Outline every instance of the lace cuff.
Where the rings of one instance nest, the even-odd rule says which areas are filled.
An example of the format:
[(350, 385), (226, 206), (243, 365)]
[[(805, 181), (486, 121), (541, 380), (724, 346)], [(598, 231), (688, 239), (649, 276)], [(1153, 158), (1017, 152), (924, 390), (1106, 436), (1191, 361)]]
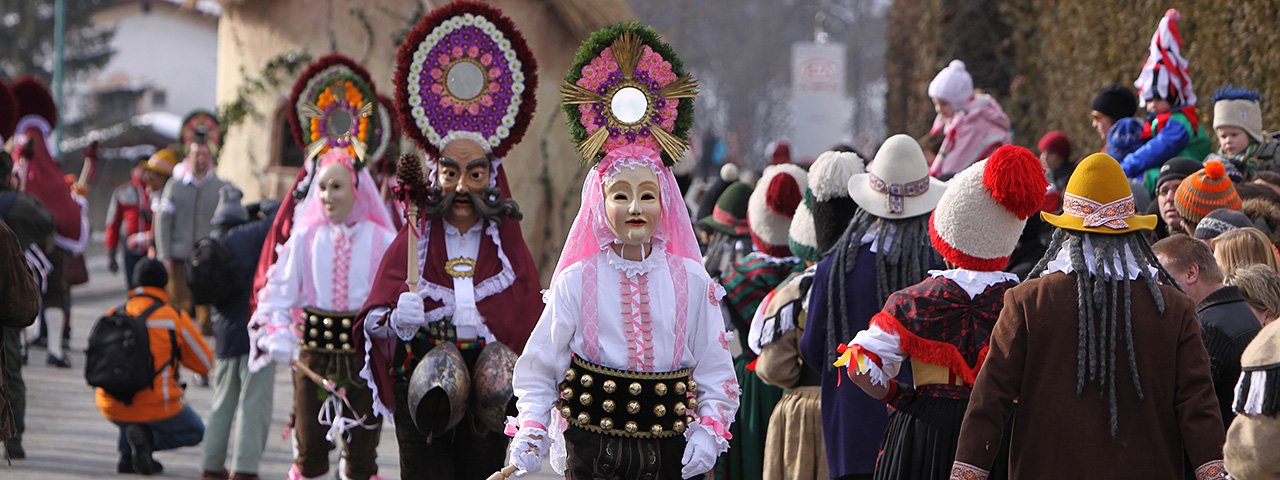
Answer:
[(712, 437), (719, 455), (729, 450), (729, 441), (732, 436), (727, 425), (719, 422), (709, 417), (703, 416), (693, 425), (685, 433), (687, 439), (701, 432)]

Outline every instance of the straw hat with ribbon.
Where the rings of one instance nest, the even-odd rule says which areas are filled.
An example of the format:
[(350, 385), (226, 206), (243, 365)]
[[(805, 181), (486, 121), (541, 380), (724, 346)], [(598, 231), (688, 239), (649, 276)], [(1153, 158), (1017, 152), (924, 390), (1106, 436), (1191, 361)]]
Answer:
[(1132, 192), (1123, 170), (1117, 161), (1105, 153), (1095, 153), (1082, 160), (1070, 178), (1063, 196), (1063, 213), (1059, 215), (1042, 212), (1042, 218), (1047, 222), (1062, 229), (1101, 234), (1119, 234), (1142, 230), (1152, 230), (1158, 221), (1156, 215), (1137, 215)]

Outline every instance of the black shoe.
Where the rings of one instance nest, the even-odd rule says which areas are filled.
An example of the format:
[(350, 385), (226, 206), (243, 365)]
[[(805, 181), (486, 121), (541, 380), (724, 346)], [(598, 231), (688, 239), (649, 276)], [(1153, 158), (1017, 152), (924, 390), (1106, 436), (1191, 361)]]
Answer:
[[(128, 454), (122, 454), (117, 466), (117, 473), (124, 474), (131, 474), (138, 473), (133, 467), (133, 462), (131, 456)], [(159, 474), (163, 472), (163, 466), (153, 458), (150, 460), (151, 474)]]
[(63, 369), (68, 369), (73, 368), (68, 358), (60, 358), (56, 357), (52, 354), (48, 354), (46, 360), (46, 364), (53, 367)]
[(149, 427), (139, 424), (132, 424), (126, 427), (125, 434), (126, 440), (131, 450), (131, 461), (134, 472), (143, 475), (150, 475), (153, 473), (152, 444), (152, 435)]
[(11, 439), (5, 442), (5, 451), (9, 459), (14, 459), (18, 460), (26, 458), (24, 449), (19, 441)]

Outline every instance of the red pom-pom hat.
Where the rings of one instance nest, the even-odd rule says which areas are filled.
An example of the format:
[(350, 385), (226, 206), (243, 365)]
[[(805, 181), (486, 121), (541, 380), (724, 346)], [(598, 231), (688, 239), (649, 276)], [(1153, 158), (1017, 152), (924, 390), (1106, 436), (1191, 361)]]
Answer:
[(792, 164), (784, 164), (766, 167), (748, 202), (748, 221), (753, 242), (758, 250), (773, 257), (791, 257), (792, 253), (788, 245), (789, 227), (797, 207), (803, 200), (802, 185), (807, 185), (808, 181), (807, 173), (800, 167)]
[(989, 159), (978, 162), (956, 175), (949, 183), (930, 219), (930, 236), (933, 246), (948, 260), (960, 268), (979, 271), (999, 271), (1005, 268), (1028, 217), (1038, 211), (1048, 186), (1040, 160), (1026, 148), (1014, 146), (1002, 146)]

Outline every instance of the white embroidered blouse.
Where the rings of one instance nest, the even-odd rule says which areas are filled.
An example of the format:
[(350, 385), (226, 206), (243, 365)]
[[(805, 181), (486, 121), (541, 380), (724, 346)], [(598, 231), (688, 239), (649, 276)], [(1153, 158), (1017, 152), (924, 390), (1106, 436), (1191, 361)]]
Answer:
[(719, 304), (725, 290), (705, 273), (703, 266), (694, 261), (667, 255), (657, 247), (649, 257), (640, 262), (625, 260), (608, 249), (565, 269), (545, 296), (547, 305), (515, 367), (513, 385), (520, 413), (518, 421), (522, 426), (529, 422), (546, 426), (559, 416), (552, 411), (559, 394), (558, 383), (563, 379), (573, 353), (592, 363), (623, 370), (660, 372), (691, 368), (693, 380), (697, 383), (699, 425), (715, 434), (722, 451), (728, 448), (724, 436), (736, 413), (740, 391), (734, 372)]

